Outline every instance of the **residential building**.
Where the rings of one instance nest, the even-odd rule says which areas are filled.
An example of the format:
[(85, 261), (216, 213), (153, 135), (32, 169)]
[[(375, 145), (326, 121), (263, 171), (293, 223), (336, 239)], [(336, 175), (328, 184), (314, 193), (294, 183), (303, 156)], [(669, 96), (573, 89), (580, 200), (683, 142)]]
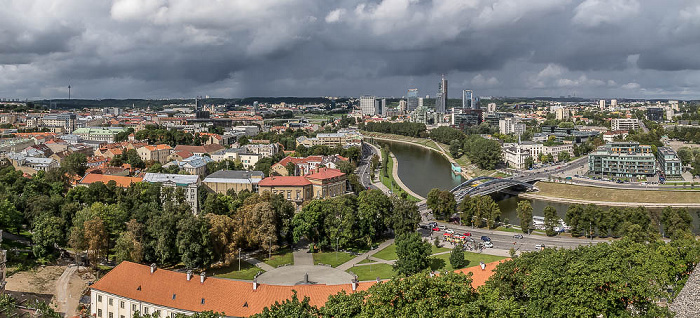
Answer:
[(282, 194), (286, 199), (299, 205), (303, 202), (311, 199), (328, 198), (334, 197), (345, 194), (347, 190), (346, 186), (347, 176), (339, 170), (328, 168), (321, 168), (311, 174), (303, 176), (272, 176), (264, 179), (258, 183), (259, 192), (269, 191), (274, 194)]
[(606, 110), (606, 101), (604, 100), (600, 100), (599, 103), (600, 110)]
[(246, 149), (240, 148), (230, 148), (228, 149), (223, 149), (215, 152), (211, 154), (211, 158), (215, 161), (220, 162), (226, 160), (236, 161), (239, 157), (239, 154), (244, 153), (246, 153)]
[(130, 187), (131, 185), (142, 181), (142, 178), (138, 177), (131, 177), (111, 175), (107, 175), (91, 173), (87, 173), (78, 183), (78, 185), (83, 186), (88, 186), (93, 183), (97, 182), (101, 182), (106, 185), (113, 180), (115, 182), (116, 186), (124, 188)]
[(413, 111), (419, 106), (418, 101), (419, 99), (418, 94), (418, 88), (408, 89), (407, 96), (406, 107), (404, 110), (407, 112), (411, 112)]
[(64, 113), (62, 114), (47, 114), (42, 117), (39, 121), (38, 126), (42, 128), (48, 128), (52, 132), (56, 133), (67, 132), (71, 132), (75, 130), (76, 120), (76, 115), (72, 113)]
[(362, 144), (362, 135), (356, 131), (340, 131), (337, 133), (323, 133), (317, 134), (317, 136), (312, 138), (301, 136), (296, 139), (297, 146), (304, 145), (306, 148), (318, 145), (324, 145), (332, 147), (339, 145), (346, 148), (348, 147), (359, 146)]
[(294, 171), (293, 175), (297, 176), (310, 174), (317, 169), (323, 167), (337, 169), (337, 164), (341, 161), (347, 161), (348, 159), (338, 155), (331, 155), (327, 156), (310, 156), (302, 158), (303, 157), (285, 157), (279, 162), (272, 165), (270, 172), (281, 176), (286, 176), (290, 174), (286, 166), (290, 163), (294, 164)]
[(202, 156), (205, 154), (209, 154), (210, 155), (215, 152), (226, 148), (222, 145), (214, 144), (206, 144), (208, 145), (198, 146), (182, 145), (178, 145), (174, 148), (174, 152), (179, 152), (184, 151), (189, 152), (195, 155)]
[(371, 116), (375, 115), (379, 113), (377, 108), (376, 99), (374, 96), (361, 96), (360, 99), (360, 110), (362, 114), (363, 115), (367, 115)]
[(656, 163), (655, 157), (651, 150), (651, 146), (645, 145), (640, 145), (636, 142), (613, 142), (600, 147), (595, 151), (589, 154), (589, 169), (590, 173), (615, 177), (629, 177), (652, 176), (656, 173), (655, 167)]
[(563, 121), (568, 119), (569, 117), (570, 119), (570, 112), (567, 108), (561, 107), (560, 107), (555, 110), (555, 117), (557, 120), (561, 120)]
[[(551, 145), (547, 145), (530, 141), (524, 141), (519, 143), (507, 143), (503, 144), (502, 150), (504, 158), (507, 161), (513, 166), (519, 167), (523, 164), (526, 157), (532, 157), (534, 161), (539, 161), (540, 155), (551, 155), (556, 161), (560, 152), (567, 152), (571, 155), (573, 155), (573, 143), (556, 143)], [(510, 160), (508, 160), (508, 156), (510, 156)]]
[(19, 152), (24, 149), (28, 147), (36, 144), (35, 140), (27, 138), (11, 138), (5, 139), (0, 140), (0, 152)]
[(244, 146), (248, 154), (249, 153), (258, 154), (264, 157), (271, 157), (277, 154), (280, 150), (280, 144), (276, 143), (271, 143), (267, 144), (249, 144)]
[(15, 168), (22, 171), (22, 172), (30, 175), (34, 175), (39, 171), (47, 171), (53, 168), (58, 168), (59, 166), (58, 162), (52, 158), (48, 158), (27, 156), (21, 153), (11, 153), (7, 155), (7, 157)]
[(192, 175), (204, 175), (206, 172), (206, 164), (213, 161), (210, 157), (206, 156), (194, 155), (181, 160), (172, 161), (162, 166), (166, 168), (175, 165), (180, 169)]
[(617, 104), (617, 99), (611, 99), (610, 102), (610, 108), (613, 110), (617, 109), (618, 103)]
[(668, 147), (658, 147), (656, 156), (659, 164), (660, 169), (666, 177), (679, 177), (682, 173), (682, 164), (676, 152), (672, 148)]
[(257, 163), (262, 157), (263, 156), (258, 154), (244, 153), (239, 153), (238, 157), (244, 168), (245, 169), (249, 170), (254, 168), (254, 167)]
[(659, 107), (650, 107), (652, 108), (647, 108), (646, 112), (646, 116), (648, 120), (659, 122), (663, 121), (664, 119), (664, 109)]
[(184, 175), (174, 174), (152, 173), (146, 173), (143, 178), (143, 182), (154, 183), (159, 183), (163, 187), (167, 187), (177, 189), (182, 189), (184, 192), (186, 202), (191, 206), (193, 214), (198, 214), (199, 208), (198, 188), (200, 185), (200, 180), (199, 175)]
[(312, 183), (303, 176), (271, 176), (262, 180), (258, 184), (258, 188), (260, 193), (268, 191), (274, 194), (282, 194), (286, 199), (295, 203), (299, 206), (305, 201), (311, 200), (313, 196), (313, 192)]
[(4, 113), (0, 114), (0, 124), (5, 125), (13, 125), (17, 120), (17, 115), (13, 113)]
[(615, 131), (608, 131), (603, 133), (603, 140), (607, 143), (614, 142), (616, 138), (624, 140), (628, 135), (628, 131), (624, 130), (617, 130)]
[(147, 162), (150, 161), (154, 162), (158, 162), (162, 164), (168, 162), (168, 158), (173, 150), (169, 145), (165, 144), (159, 144), (157, 145), (148, 145), (141, 147), (136, 150), (142, 160)]
[(626, 118), (617, 118), (611, 120), (611, 130), (614, 131), (625, 130), (629, 131), (632, 130), (636, 130), (640, 128), (639, 120), (638, 119)]
[(512, 118), (507, 118), (499, 120), (499, 132), (502, 134), (514, 134), (517, 136), (522, 135), (526, 130), (526, 125), (520, 122), (518, 118), (514, 117), (510, 117)]
[(245, 190), (252, 192), (258, 192), (258, 184), (264, 177), (264, 173), (260, 171), (246, 171), (224, 170), (219, 170), (207, 176), (203, 181), (203, 185), (210, 191), (225, 195), (230, 189), (238, 193)]
[(115, 142), (116, 135), (127, 130), (119, 126), (119, 128), (80, 128), (73, 131), (73, 134), (79, 136), (85, 140), (90, 141), (95, 141), (111, 143)]
[(347, 190), (347, 177), (344, 173), (337, 169), (325, 168), (320, 168), (313, 173), (305, 176), (305, 178), (311, 182), (313, 190), (313, 195), (314, 199), (331, 198), (345, 194)]

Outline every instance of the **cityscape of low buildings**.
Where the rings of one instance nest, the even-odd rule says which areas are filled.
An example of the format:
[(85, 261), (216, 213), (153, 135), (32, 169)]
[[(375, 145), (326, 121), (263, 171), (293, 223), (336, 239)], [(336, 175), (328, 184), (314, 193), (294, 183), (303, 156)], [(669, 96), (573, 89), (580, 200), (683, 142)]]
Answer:
[(258, 183), (265, 177), (263, 172), (259, 171), (245, 171), (223, 170), (219, 170), (207, 176), (202, 183), (209, 191), (221, 194), (228, 194), (230, 190), (240, 194), (241, 191), (258, 192)]

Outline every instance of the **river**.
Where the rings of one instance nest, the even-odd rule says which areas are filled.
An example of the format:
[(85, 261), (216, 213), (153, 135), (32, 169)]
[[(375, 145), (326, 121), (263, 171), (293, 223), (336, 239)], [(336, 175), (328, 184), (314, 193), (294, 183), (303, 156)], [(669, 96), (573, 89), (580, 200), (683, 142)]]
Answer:
[[(450, 162), (437, 152), (413, 145), (399, 142), (379, 141), (379, 145), (388, 145), (399, 163), (398, 173), (400, 178), (406, 186), (421, 196), (427, 197), (427, 193), (434, 188), (449, 190), (465, 181), (461, 176), (452, 174)], [(501, 219), (512, 224), (519, 224), (519, 219), (516, 212), (517, 202), (525, 199), (503, 195), (493, 195), (501, 210)], [(543, 216), (544, 207), (551, 206), (556, 208), (559, 216), (563, 219), (569, 204), (544, 201), (540, 200), (530, 200), (533, 208), (533, 216)], [(694, 232), (698, 233), (700, 229), (700, 219), (698, 215), (699, 210), (690, 210), (693, 221)]]

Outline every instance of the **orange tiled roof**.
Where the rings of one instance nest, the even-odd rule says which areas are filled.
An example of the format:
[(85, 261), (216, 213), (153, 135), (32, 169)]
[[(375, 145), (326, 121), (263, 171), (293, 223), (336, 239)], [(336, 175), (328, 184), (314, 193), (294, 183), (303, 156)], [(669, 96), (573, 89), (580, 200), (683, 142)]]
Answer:
[(263, 187), (268, 186), (266, 187), (279, 186), (300, 186), (311, 185), (311, 182), (302, 176), (277, 176), (265, 178), (258, 183), (258, 186)]
[(106, 184), (110, 181), (115, 181), (118, 187), (129, 187), (133, 183), (137, 183), (142, 181), (142, 178), (121, 176), (106, 175), (100, 174), (95, 174), (89, 173), (78, 183), (84, 185), (88, 185), (97, 182), (101, 182)]
[[(261, 312), (266, 307), (289, 298), (293, 295), (292, 290), (296, 290), (299, 298), (309, 296), (311, 305), (322, 306), (327, 300), (328, 296), (335, 294), (343, 290), (352, 291), (350, 283), (341, 285), (307, 285), (287, 286), (261, 285), (254, 291), (251, 282), (247, 282), (208, 277), (200, 284), (200, 275), (194, 275), (189, 282), (186, 278), (186, 274), (160, 269), (151, 274), (149, 266), (124, 261), (113, 269), (97, 282), (91, 286), (91, 288), (113, 294), (158, 305), (190, 311), (203, 311), (210, 310), (230, 316), (246, 317)], [(358, 290), (366, 290), (375, 282), (364, 282), (359, 284)]]
[(320, 168), (316, 172), (306, 176), (306, 178), (312, 179), (316, 179), (320, 180), (333, 178), (338, 177), (345, 175), (346, 174), (337, 169), (327, 168)]
[[(323, 306), (329, 297), (343, 290), (351, 294), (352, 290), (351, 284), (329, 285), (307, 285), (285, 286), (259, 284), (257, 290), (253, 290), (252, 282), (240, 281), (208, 277), (201, 284), (199, 275), (193, 275), (189, 282), (186, 278), (186, 274), (160, 269), (151, 274), (149, 266), (124, 261), (91, 286), (91, 288), (116, 295), (157, 305), (189, 311), (213, 311), (223, 313), (228, 316), (246, 317), (261, 312), (266, 307), (290, 298), (295, 290), (300, 298), (309, 297), (311, 306)], [(455, 271), (462, 273), (472, 272), (472, 286), (476, 288), (483, 285), (492, 274), (497, 264), (506, 260), (488, 263), (483, 271), (479, 265)], [(356, 290), (361, 291), (366, 290), (376, 283), (375, 281), (360, 282)]]

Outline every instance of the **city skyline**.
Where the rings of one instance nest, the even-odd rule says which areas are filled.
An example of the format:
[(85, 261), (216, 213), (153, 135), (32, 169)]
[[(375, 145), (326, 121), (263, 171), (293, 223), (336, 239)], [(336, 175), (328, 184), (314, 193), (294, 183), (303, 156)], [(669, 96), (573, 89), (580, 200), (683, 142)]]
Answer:
[(10, 1), (2, 15), (4, 49), (0, 50), (0, 97), (30, 99), (67, 98), (70, 84), (72, 98), (174, 98), (204, 95), (223, 97), (267, 96), (403, 96), (410, 87), (433, 95), (441, 73), (449, 79), (454, 99), (464, 89), (471, 89), (483, 96), (576, 96), (588, 98), (656, 98), (687, 99), (700, 98), (700, 59), (695, 53), (700, 45), (698, 22), (700, 5), (690, 2), (667, 3), (659, 1), (611, 0), (558, 1), (514, 1), (510, 0), (470, 1), (349, 0), (336, 3), (308, 0), (290, 1), (280, 4), (273, 1), (239, 2), (156, 0), (152, 1), (116, 0), (107, 3), (79, 0), (55, 1)]

